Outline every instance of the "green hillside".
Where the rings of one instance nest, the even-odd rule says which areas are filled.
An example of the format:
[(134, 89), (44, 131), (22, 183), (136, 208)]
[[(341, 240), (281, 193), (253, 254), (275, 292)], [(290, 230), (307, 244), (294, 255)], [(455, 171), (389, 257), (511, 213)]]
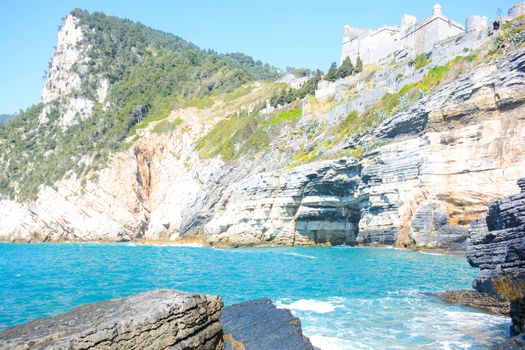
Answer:
[[(51, 185), (72, 170), (78, 175), (86, 174), (89, 170), (104, 165), (111, 153), (125, 146), (124, 139), (134, 133), (135, 126), (142, 121), (160, 119), (185, 101), (230, 92), (245, 83), (256, 80), (274, 80), (281, 75), (279, 70), (241, 53), (219, 54), (210, 50), (204, 50), (174, 35), (152, 29), (142, 24), (109, 16), (96, 12), (91, 14), (84, 10), (76, 9), (70, 13), (78, 18), (84, 34), (83, 42), (79, 45), (88, 59), (87, 67), (81, 63), (73, 67), (81, 78), (82, 88), (75, 94), (97, 102), (91, 116), (63, 130), (57, 123), (64, 112), (64, 101), (59, 99), (47, 106), (47, 123), (39, 124), (38, 117), (44, 107), (40, 104), (29, 108), (6, 124), (0, 127), (0, 163), (5, 170), (0, 175), (0, 193), (12, 199), (27, 200), (34, 198), (41, 184)], [(103, 78), (111, 83), (104, 106), (96, 101), (96, 89)]]

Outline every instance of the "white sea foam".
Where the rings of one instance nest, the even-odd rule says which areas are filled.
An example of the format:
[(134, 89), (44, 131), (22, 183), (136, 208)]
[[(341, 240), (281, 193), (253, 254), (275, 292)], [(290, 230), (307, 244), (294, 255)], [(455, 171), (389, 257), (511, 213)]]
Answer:
[(183, 247), (200, 248), (204, 248), (205, 246), (201, 244), (197, 243), (170, 243), (166, 244), (160, 244), (157, 246), (164, 247)]
[(280, 308), (285, 308), (296, 311), (308, 311), (320, 314), (323, 314), (333, 312), (336, 308), (336, 306), (329, 302), (321, 301), (310, 299), (300, 299), (300, 300), (293, 302), (290, 304), (285, 304), (279, 301), (275, 304)]
[(308, 255), (302, 254), (292, 252), (290, 253), (284, 253), (284, 255), (288, 255), (300, 257), (311, 259), (317, 259), (317, 257)]
[(312, 344), (316, 347), (322, 350), (344, 350), (352, 348), (348, 341), (344, 339), (334, 337), (330, 337), (319, 335), (313, 335), (308, 337)]
[(429, 255), (439, 256), (443, 256), (447, 254), (445, 254), (432, 252), (423, 251), (419, 251), (419, 253)]

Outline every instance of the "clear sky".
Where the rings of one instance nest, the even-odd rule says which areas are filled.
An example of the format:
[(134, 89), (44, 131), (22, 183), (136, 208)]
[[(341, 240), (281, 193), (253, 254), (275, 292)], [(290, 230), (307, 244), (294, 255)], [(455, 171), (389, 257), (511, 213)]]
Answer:
[[(211, 48), (219, 52), (242, 52), (283, 69), (288, 66), (327, 69), (330, 63), (339, 59), (343, 25), (348, 24), (358, 27), (376, 27), (387, 24), (398, 26), (402, 13), (410, 13), (421, 19), (429, 15), (436, 0), (347, 0), (297, 1), (275, 0), (256, 1), (244, 0), (147, 0), (0, 0), (0, 113), (12, 113), (38, 102), (44, 82), (42, 78), (56, 44), (57, 30), (62, 18), (75, 7), (104, 13), (137, 21), (152, 27), (178, 35), (204, 48)], [(517, 0), (440, 0), (444, 14), (461, 23), (470, 15), (483, 14), (493, 19), (497, 14), (497, 9), (501, 8), (504, 14)]]

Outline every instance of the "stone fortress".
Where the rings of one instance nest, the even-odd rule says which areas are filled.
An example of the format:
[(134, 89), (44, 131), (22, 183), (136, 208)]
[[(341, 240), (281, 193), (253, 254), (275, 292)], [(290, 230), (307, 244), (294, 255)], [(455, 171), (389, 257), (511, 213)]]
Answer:
[[(375, 29), (369, 29), (355, 28), (348, 25), (344, 26), (342, 47), (341, 62), (348, 56), (354, 64), (359, 56), (365, 64), (376, 64), (385, 63), (386, 59), (401, 58), (413, 58), (419, 54), (431, 52), (435, 44), (444, 40), (467, 33), (476, 32), (483, 36), (487, 35), (489, 26), (487, 16), (472, 16), (467, 18), (464, 26), (444, 15), (441, 5), (437, 4), (433, 7), (431, 16), (418, 21), (416, 17), (406, 14), (401, 17), (401, 26), (385, 26)], [(505, 20), (525, 13), (525, 1), (513, 6), (508, 12), (508, 16), (496, 19)]]

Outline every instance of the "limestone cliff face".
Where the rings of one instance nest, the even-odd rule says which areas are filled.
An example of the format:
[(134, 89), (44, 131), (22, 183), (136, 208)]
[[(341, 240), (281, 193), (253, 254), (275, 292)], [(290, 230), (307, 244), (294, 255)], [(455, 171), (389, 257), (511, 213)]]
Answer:
[(92, 176), (89, 180), (84, 183), (74, 178), (65, 179), (56, 185), (57, 190), (47, 187), (42, 189), (37, 200), (29, 205), (24, 205), (5, 200), (0, 202), (0, 211), (3, 223), (0, 229), (0, 239), (5, 240), (30, 241), (62, 241), (66, 240), (107, 241), (119, 241), (135, 239), (142, 235), (147, 225), (147, 213), (144, 209), (139, 197), (140, 189), (136, 180), (136, 165), (132, 154), (119, 153), (114, 156), (109, 167)]
[(359, 201), (357, 190), (359, 182), (360, 165), (346, 159), (309, 164), (287, 172), (277, 171), (252, 175), (232, 184), (227, 194), (223, 197), (212, 218), (203, 228), (206, 240), (213, 244), (243, 246), (266, 244), (280, 244), (285, 245), (322, 243), (339, 244), (351, 244), (355, 242), (359, 217)]
[(91, 114), (96, 102), (104, 103), (109, 86), (108, 80), (97, 77), (90, 77), (96, 84), (96, 95), (89, 98), (82, 94), (82, 85), (83, 81), (81, 76), (87, 72), (90, 59), (88, 54), (89, 46), (83, 41), (85, 34), (77, 18), (70, 14), (66, 17), (58, 35), (57, 47), (50, 63), (48, 75), (42, 94), (42, 102), (45, 106), (39, 118), (41, 123), (48, 123), (48, 115), (54, 106), (58, 107), (61, 114), (58, 124), (63, 129), (87, 117)]
[(409, 111), (398, 114), (377, 129), (376, 135), (391, 142), (368, 154), (357, 164), (347, 159), (323, 163), (312, 164), (288, 171), (278, 171), (245, 177), (242, 182), (232, 185), (224, 204), (204, 228), (204, 232), (210, 241), (236, 245), (278, 243), (291, 244), (304, 242), (315, 243), (379, 244), (451, 249), (463, 249), (470, 221), (482, 215), (488, 202), (516, 191), (515, 181), (522, 175), (525, 168), (525, 119), (522, 103), (525, 97), (523, 68), (525, 60), (525, 52), (521, 51), (493, 65), (488, 65), (456, 82), (447, 85)]
[[(376, 147), (359, 159), (347, 157), (287, 168), (284, 156), (271, 146), (268, 151), (238, 162), (226, 163), (218, 158), (201, 159), (196, 151), (196, 141), (207, 134), (211, 126), (221, 118), (212, 107), (206, 111), (190, 108), (177, 110), (162, 122), (173, 123), (182, 119), (181, 124), (165, 132), (154, 132), (155, 123), (139, 132), (138, 140), (128, 149), (114, 153), (106, 169), (91, 172), (80, 180), (71, 174), (55, 184), (54, 188), (42, 186), (37, 200), (27, 205), (0, 199), (0, 239), (27, 241), (96, 240), (115, 241), (144, 239), (156, 241), (197, 239), (215, 245), (249, 246), (258, 245), (336, 244), (393, 245), (421, 248), (464, 249), (470, 221), (483, 216), (487, 203), (517, 191), (516, 180), (525, 174), (525, 50), (521, 49), (497, 60), (477, 66), (475, 70), (450, 82), (407, 109), (401, 110), (369, 133), (349, 140), (348, 144), (376, 143)], [(74, 17), (68, 17), (64, 24), (43, 99), (53, 101), (59, 96), (73, 96), (80, 86), (73, 71), (83, 65), (82, 51), (77, 52), (75, 44), (83, 34), (78, 31)], [(376, 101), (366, 94), (328, 113), (327, 122), (335, 113), (346, 114), (358, 104), (362, 110)], [(280, 142), (294, 142), (301, 139), (291, 127), (280, 136)], [(393, 87), (381, 84), (370, 91), (382, 94)], [(104, 100), (104, 93), (101, 89), (98, 103)]]
[[(406, 134), (405, 139), (376, 149), (363, 160), (363, 178), (366, 184), (363, 191), (368, 198), (360, 223), (360, 237), (365, 243), (408, 244), (430, 247), (446, 247), (464, 241), (467, 231), (466, 224), (483, 213), (487, 202), (516, 191), (515, 181), (524, 174), (525, 156), (523, 145), (525, 137), (525, 120), (523, 102), (525, 97), (523, 68), (525, 63), (525, 52), (520, 51), (496, 63), (483, 66), (473, 73), (445, 86), (410, 110), (399, 114), (379, 127), (375, 132), (380, 138), (387, 139)], [(417, 132), (417, 137), (409, 137)]]
[(484, 218), (476, 220), (471, 224), (470, 237), (467, 253), (467, 257), (471, 265), (480, 268), (480, 272), (474, 283), (474, 288), (485, 293), (494, 294), (507, 300), (511, 301), (512, 334), (525, 333), (525, 177), (518, 182), (521, 188), (521, 193), (494, 202), (489, 206), (488, 215)]

